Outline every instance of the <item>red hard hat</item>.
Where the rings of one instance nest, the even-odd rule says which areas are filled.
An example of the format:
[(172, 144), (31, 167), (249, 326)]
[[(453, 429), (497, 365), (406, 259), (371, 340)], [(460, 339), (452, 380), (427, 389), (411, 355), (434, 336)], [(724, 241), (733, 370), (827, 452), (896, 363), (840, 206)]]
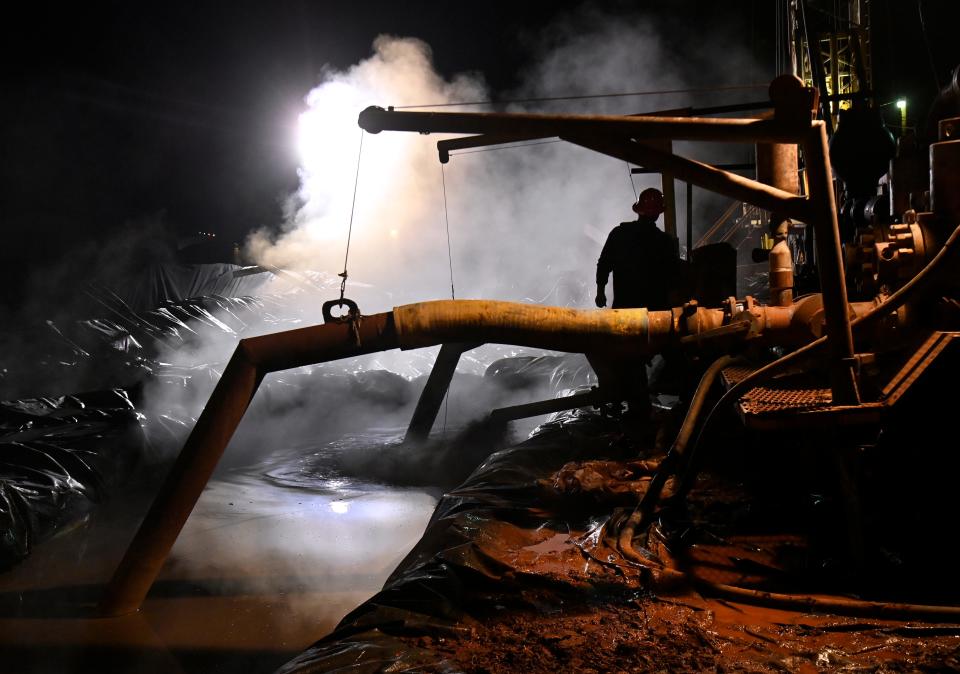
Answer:
[(641, 192), (637, 200), (632, 207), (633, 211), (639, 215), (647, 217), (655, 218), (664, 212), (664, 198), (662, 193), (657, 188), (648, 188)]

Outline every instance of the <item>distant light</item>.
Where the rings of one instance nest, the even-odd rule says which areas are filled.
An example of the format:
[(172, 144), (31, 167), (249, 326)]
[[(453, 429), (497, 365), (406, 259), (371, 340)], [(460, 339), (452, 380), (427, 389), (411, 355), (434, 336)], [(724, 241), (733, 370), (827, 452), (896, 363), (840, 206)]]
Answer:
[(398, 234), (398, 230), (396, 229), (389, 229), (389, 234), (391, 238), (397, 238)]
[(898, 99), (896, 102), (896, 107), (901, 110), (905, 110), (907, 105), (907, 103), (906, 99)]
[(333, 501), (329, 504), (332, 511), (338, 514), (344, 514), (348, 512), (349, 508), (349, 503), (345, 501)]

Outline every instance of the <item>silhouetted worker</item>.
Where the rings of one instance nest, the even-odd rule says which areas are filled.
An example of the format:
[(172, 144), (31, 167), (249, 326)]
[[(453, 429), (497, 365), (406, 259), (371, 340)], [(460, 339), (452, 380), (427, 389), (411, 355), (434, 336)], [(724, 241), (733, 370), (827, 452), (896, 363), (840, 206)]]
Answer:
[[(637, 220), (621, 223), (611, 231), (598, 259), (596, 277), (597, 288), (596, 305), (603, 308), (606, 304), (605, 288), (609, 274), (613, 272), (614, 294), (612, 308), (630, 308), (645, 307), (651, 310), (663, 310), (671, 308), (671, 298), (676, 292), (679, 279), (679, 257), (677, 247), (673, 238), (657, 227), (657, 219), (664, 210), (664, 198), (659, 190), (650, 187), (641, 193), (632, 208), (637, 214)], [(604, 380), (626, 400), (628, 407), (627, 416), (649, 428), (651, 405), (648, 388), (647, 373), (648, 357), (639, 355), (632, 357), (621, 357), (613, 364), (594, 358), (591, 362), (603, 386)]]
[(612, 271), (614, 288), (612, 308), (626, 308), (645, 307), (652, 310), (663, 310), (671, 308), (671, 295), (675, 292), (678, 281), (679, 256), (675, 241), (657, 226), (656, 222), (660, 214), (664, 212), (664, 201), (662, 193), (654, 188), (648, 188), (641, 193), (632, 208), (638, 215), (637, 220), (621, 223), (610, 232), (597, 263), (596, 280), (597, 285), (596, 306), (605, 307), (607, 301), (605, 290), (608, 277)]

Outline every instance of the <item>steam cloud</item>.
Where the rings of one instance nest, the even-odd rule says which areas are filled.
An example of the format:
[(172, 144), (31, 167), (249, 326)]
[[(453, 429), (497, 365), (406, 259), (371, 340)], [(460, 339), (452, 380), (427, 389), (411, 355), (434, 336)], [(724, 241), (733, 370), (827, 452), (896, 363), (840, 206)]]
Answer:
[[(522, 148), (455, 156), (445, 170), (454, 278), (458, 297), (479, 297), (589, 306), (594, 263), (607, 232), (615, 223), (634, 217), (629, 209), (635, 195), (626, 163), (560, 142)], [(346, 243), (360, 135), (355, 119), (367, 105), (398, 106), (485, 100), (491, 97), (479, 76), (461, 74), (447, 81), (433, 69), (430, 47), (418, 39), (381, 36), (373, 42), (373, 56), (344, 71), (325, 70), (321, 84), (306, 97), (307, 110), (300, 119), (301, 141), (305, 148), (300, 190), (288, 203), (288, 218), (279, 234), (261, 230), (247, 241), (247, 252), (257, 261), (283, 267), (340, 271)], [(385, 132), (364, 136), (349, 263), (350, 276), (385, 290), (393, 304), (450, 296), (441, 172), (434, 143), (441, 137)], [(731, 80), (733, 72), (739, 82), (759, 78), (745, 57), (726, 45), (722, 64), (705, 58), (715, 48), (706, 44), (703, 58), (683, 67), (652, 24), (584, 10), (571, 20), (546, 29), (541, 47), (546, 54), (525, 73), (526, 83), (506, 98), (569, 96), (601, 92), (667, 90)], [(676, 94), (643, 98), (612, 98), (540, 104), (536, 110), (615, 113), (633, 113), (695, 104), (691, 95)], [(659, 176), (636, 176), (635, 187), (659, 186)], [(729, 93), (710, 96), (710, 103), (730, 101)], [(697, 205), (711, 208), (702, 191)], [(391, 307), (363, 307), (368, 313)], [(510, 111), (533, 110), (515, 104)], [(715, 157), (708, 149), (699, 156)], [(678, 218), (683, 222), (682, 198)], [(732, 92), (741, 101), (744, 92)]]
[[(479, 76), (464, 73), (447, 80), (434, 70), (430, 47), (418, 39), (381, 36), (374, 41), (371, 57), (343, 71), (325, 69), (321, 83), (309, 93), (300, 123), (303, 154), (300, 189), (288, 199), (286, 220), (279, 232), (257, 231), (247, 241), (247, 253), (265, 265), (324, 273), (329, 281), (342, 268), (350, 217), (354, 210), (347, 294), (358, 300), (364, 313), (382, 312), (398, 304), (450, 296), (443, 190), (434, 136), (387, 132), (364, 135), (355, 210), (353, 188), (361, 135), (356, 117), (367, 105), (417, 105), (486, 100), (492, 96)], [(482, 297), (590, 307), (595, 259), (612, 224), (630, 218), (634, 191), (659, 183), (659, 176), (643, 175), (631, 179), (626, 163), (565, 143), (556, 143), (455, 156), (445, 170), (453, 266), (458, 297)], [(675, 43), (662, 43), (660, 29), (648, 21), (584, 10), (544, 30), (539, 47), (542, 55), (524, 74), (525, 84), (500, 98), (575, 96), (600, 92), (671, 90), (762, 80), (755, 65), (720, 35), (678, 60)], [(706, 98), (681, 93), (641, 98), (606, 98), (537, 104), (540, 111), (629, 113), (743, 99), (744, 91), (712, 93)], [(317, 424), (298, 421), (322, 378), (285, 373), (269, 379), (300, 382), (290, 389), (274, 386), (272, 396), (284, 398), (282, 415), (268, 405), (249, 428), (280, 430), (276, 438), (295, 435), (290, 429), (303, 429), (309, 435)], [(339, 372), (383, 368), (412, 379), (428, 371), (434, 351), (382, 354), (345, 365)], [(148, 396), (165, 408), (182, 404), (180, 418), (196, 416), (213, 383), (195, 387), (196, 398), (160, 385)], [(204, 341), (194, 352), (180, 350), (167, 359), (178, 364), (225, 362), (235, 340)], [(356, 422), (403, 426), (410, 407), (390, 411), (360, 407), (349, 413)], [(320, 322), (317, 297), (302, 296), (295, 324)], [(730, 160), (730, 147), (696, 149), (697, 157)], [(697, 207), (704, 212), (717, 205), (699, 194)], [(271, 331), (266, 326), (245, 331), (244, 336)], [(481, 374), (485, 363), (474, 363), (473, 374)], [(273, 417), (285, 419), (281, 424), (265, 423)], [(529, 108), (508, 104), (510, 111)], [(334, 297), (335, 283), (325, 291)], [(261, 439), (273, 431), (252, 434)]]

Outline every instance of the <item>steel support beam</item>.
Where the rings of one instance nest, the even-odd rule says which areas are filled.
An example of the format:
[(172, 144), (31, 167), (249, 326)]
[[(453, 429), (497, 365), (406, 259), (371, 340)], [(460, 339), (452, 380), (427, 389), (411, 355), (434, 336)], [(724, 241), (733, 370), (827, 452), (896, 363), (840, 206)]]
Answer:
[(644, 143), (630, 141), (629, 139), (606, 136), (566, 136), (562, 139), (586, 148), (633, 163), (671, 173), (675, 178), (740, 201), (750, 203), (767, 210), (776, 211), (805, 222), (809, 220), (810, 211), (808, 199), (706, 164), (660, 151)]
[[(830, 380), (834, 405), (854, 405), (860, 402), (854, 360), (854, 347), (844, 271), (844, 261), (840, 240), (826, 128), (824, 121), (816, 121), (802, 143), (810, 195), (810, 217), (801, 219), (813, 225), (817, 259), (828, 341)], [(780, 210), (783, 215), (791, 217), (786, 211)]]
[(598, 406), (605, 403), (618, 402), (615, 398), (605, 394), (599, 388), (588, 392), (557, 398), (495, 409), (490, 414), (490, 420), (496, 422), (504, 422), (524, 418), (543, 415), (576, 408), (590, 406)]
[(556, 136), (610, 134), (639, 139), (663, 139), (744, 143), (767, 142), (797, 142), (809, 128), (809, 121), (795, 120), (603, 115), (557, 115), (522, 113), (464, 113), (389, 111), (373, 106), (360, 113), (358, 122), (361, 127), (372, 134), (387, 130), (416, 132), (424, 134), (437, 133), (494, 134), (509, 136), (552, 137)]
[(423, 442), (429, 436), (444, 398), (448, 393), (450, 384), (461, 356), (465, 352), (480, 345), (478, 344), (446, 343), (442, 345), (427, 381), (421, 394), (405, 435), (404, 442)]
[(356, 332), (349, 323), (331, 323), (241, 340), (198, 420), (111, 580), (100, 603), (100, 613), (109, 616), (120, 615), (138, 610), (213, 472), (265, 375), (270, 372), (395, 348), (398, 344), (391, 312), (362, 318)]

